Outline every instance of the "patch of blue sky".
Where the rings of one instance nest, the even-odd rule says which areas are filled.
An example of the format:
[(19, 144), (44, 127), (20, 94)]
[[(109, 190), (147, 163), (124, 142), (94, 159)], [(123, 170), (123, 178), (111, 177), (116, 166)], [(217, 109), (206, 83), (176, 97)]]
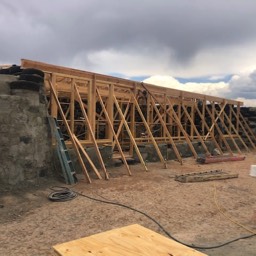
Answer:
[(134, 81), (136, 81), (140, 82), (144, 80), (150, 76), (142, 76), (144, 75), (140, 76), (132, 76), (130, 77), (121, 73), (111, 72), (112, 73), (108, 73), (108, 75), (120, 78), (127, 79)]
[(187, 78), (175, 77), (179, 82), (183, 84), (191, 82), (194, 83), (210, 83), (225, 82), (229, 82), (233, 75), (231, 74), (227, 74), (229, 75), (217, 76), (209, 76), (199, 77)]

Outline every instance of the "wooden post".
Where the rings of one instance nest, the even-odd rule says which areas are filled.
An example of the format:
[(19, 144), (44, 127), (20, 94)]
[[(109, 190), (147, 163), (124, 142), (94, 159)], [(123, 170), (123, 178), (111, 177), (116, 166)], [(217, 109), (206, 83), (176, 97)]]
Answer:
[(71, 140), (73, 147), (74, 148), (80, 164), (82, 168), (82, 170), (88, 182), (91, 183), (91, 180), (88, 173), (83, 161), (83, 160), (80, 154), (79, 150), (75, 141), (72, 133), (68, 123), (66, 119), (65, 115), (61, 107), (60, 102), (59, 103), (58, 97), (53, 86), (51, 82), (49, 81), (50, 88), (53, 96), (55, 100), (62, 118), (67, 130)]
[[(114, 107), (113, 98), (114, 90), (114, 86), (113, 84), (109, 84), (109, 94), (107, 102), (107, 109), (108, 115), (110, 119), (110, 121), (113, 125), (114, 117), (113, 119), (114, 115)], [(113, 140), (113, 136), (111, 128), (110, 129), (109, 125), (107, 127), (106, 136), (109, 140), (110, 138), (112, 142)]]
[(94, 132), (90, 124), (89, 119), (85, 110), (83, 104), (81, 97), (77, 88), (75, 84), (74, 87), (76, 93), (77, 99), (79, 103), (81, 110), (85, 119), (85, 121), (88, 127), (89, 133), (94, 145), (97, 156), (100, 162), (100, 164), (104, 172), (106, 180), (107, 179), (109, 179), (109, 176), (105, 167), (105, 165), (98, 147), (95, 137)]
[(126, 159), (123, 153), (122, 149), (115, 132), (114, 130), (113, 123), (112, 123), (107, 111), (101, 97), (97, 88), (96, 87), (96, 92), (98, 96), (99, 100), (99, 101), (104, 112), (110, 128), (112, 130), (113, 136), (115, 140), (120, 154), (124, 164), (125, 164), (127, 170), (129, 175), (131, 175), (131, 172), (126, 160)]
[[(221, 109), (219, 113), (217, 113), (217, 116), (213, 122), (212, 126), (211, 126), (210, 130), (205, 137), (205, 139), (206, 141), (210, 133), (216, 125), (216, 123), (220, 117), (223, 112), (225, 108), (227, 103), (225, 101), (225, 103)], [(215, 103), (214, 106), (212, 110), (214, 116), (215, 114)]]
[(173, 105), (169, 98), (167, 96), (167, 99), (171, 108), (172, 108), (173, 114), (175, 118), (177, 124), (180, 130), (183, 134), (188, 144), (188, 145), (192, 152), (195, 158), (197, 158), (198, 155), (197, 154), (189, 137), (187, 133), (184, 129), (177, 114), (175, 112), (173, 108)]
[[(222, 132), (218, 125), (215, 125), (216, 128), (218, 132), (220, 137), (221, 137), (221, 139), (224, 143), (226, 147), (232, 156), (233, 154), (233, 153)], [(215, 116), (209, 109), (207, 105), (206, 104), (205, 108), (208, 113), (209, 114), (211, 118), (213, 123), (215, 122)], [(211, 131), (214, 137), (214, 130), (211, 130)]]
[(136, 107), (143, 122), (145, 127), (152, 142), (160, 159), (160, 161), (164, 164), (164, 168), (167, 168), (167, 164), (165, 159), (164, 159), (160, 150), (155, 140), (150, 128), (149, 127), (145, 118), (135, 97), (133, 93), (131, 92), (132, 97)]
[[(133, 137), (136, 137), (136, 130), (135, 109), (135, 105), (133, 101), (131, 104), (130, 112), (131, 126), (131, 133)], [(132, 141), (130, 141), (129, 149), (129, 153), (132, 157), (134, 153), (134, 149)], [(136, 85), (134, 82), (134, 85), (133, 90), (135, 94), (136, 92)]]
[(85, 150), (80, 142), (74, 134), (72, 135), (78, 147), (81, 151), (91, 166), (93, 170), (99, 179), (103, 179), (102, 178), (100, 174), (94, 164)]
[[(57, 119), (57, 115), (58, 111), (57, 103), (53, 94), (51, 93), (50, 97), (51, 109), (51, 116)], [(48, 81), (50, 85), (51, 86), (53, 87), (56, 93), (57, 96), (57, 89), (56, 78), (56, 74), (51, 74), (52, 82)]]
[[(88, 116), (91, 127), (95, 134), (96, 125), (96, 121), (95, 123), (96, 117), (96, 74), (95, 76), (94, 74), (93, 79), (89, 84), (88, 93), (88, 104), (87, 102), (88, 110)], [(89, 137), (89, 140), (92, 140), (91, 134)]]
[[(241, 112), (240, 105), (238, 102), (237, 109), (237, 116), (239, 117)], [(237, 130), (239, 130), (239, 124), (238, 119), (236, 123)]]
[[(237, 121), (241, 127), (244, 133), (245, 133), (253, 148), (256, 149), (256, 145), (255, 144), (252, 140), (249, 134), (250, 133), (254, 140), (256, 141), (256, 139), (253, 133), (248, 125), (245, 121), (246, 120), (243, 120), (245, 125), (242, 124), (244, 123), (242, 123), (237, 115), (233, 109), (232, 108), (232, 112), (234, 116), (235, 116)], [(246, 130), (246, 129), (250, 132), (248, 133)]]
[[(192, 139), (193, 141), (194, 137), (194, 132), (195, 128), (197, 130), (196, 126), (194, 124), (194, 120), (195, 122), (194, 117), (195, 119), (194, 110), (194, 105), (191, 106), (191, 111), (190, 116), (188, 113), (186, 108), (186, 111), (188, 115), (187, 115), (190, 122), (191, 127), (190, 128), (190, 136)], [(196, 131), (195, 131), (198, 136), (201, 137), (199, 133)], [(183, 103), (182, 107), (183, 105), (183, 109), (185, 107)]]
[[(229, 125), (233, 130), (243, 145), (248, 152), (250, 152), (249, 148), (247, 146), (243, 140), (242, 139), (238, 132), (234, 126), (229, 118), (229, 116), (224, 112), (223, 112), (224, 114), (224, 118), (225, 116), (227, 120), (229, 124)], [(229, 133), (232, 137), (233, 137), (231, 133), (230, 128), (229, 130), (227, 126), (227, 128)], [(225, 123), (223, 120), (224, 124), (225, 124)]]
[(193, 120), (189, 114), (183, 103), (182, 102), (182, 107), (185, 113), (185, 114), (190, 122), (190, 124), (193, 128), (193, 129), (198, 137), (198, 138), (200, 141), (203, 147), (207, 154), (211, 154), (210, 153), (207, 148), (204, 142), (197, 129), (195, 125), (194, 124)]
[(75, 94), (74, 90), (75, 82), (74, 78), (72, 78), (71, 83), (71, 90), (70, 105), (70, 124), (71, 132), (74, 133), (74, 120), (75, 104)]
[(166, 125), (166, 123), (163, 119), (157, 107), (156, 106), (156, 105), (153, 98), (151, 99), (153, 107), (155, 110), (158, 116), (163, 128), (165, 132), (168, 137), (169, 141), (170, 141), (174, 151), (177, 158), (181, 164), (183, 163), (182, 159), (178, 150), (175, 143), (174, 142), (172, 137)]
[(213, 131), (210, 131), (210, 129), (204, 118), (205, 117), (200, 111), (197, 105), (195, 105), (195, 107), (202, 121), (202, 123), (207, 130), (209, 131), (212, 137), (213, 142), (214, 142), (216, 147), (217, 147), (221, 154), (223, 154), (221, 147), (219, 145), (216, 140), (214, 136)]
[[(123, 124), (124, 126), (124, 122), (122, 119), (120, 123), (116, 134), (117, 138), (119, 138), (121, 131), (122, 133)], [(127, 104), (124, 114), (125, 119), (127, 116), (130, 105), (129, 103), (131, 102), (127, 102)], [(112, 149), (114, 149), (116, 142), (113, 142)]]
[(134, 147), (141, 163), (146, 171), (148, 171), (148, 169), (142, 157), (135, 140), (131, 133), (128, 123), (126, 121), (122, 111), (120, 108), (120, 107), (116, 98), (115, 95), (113, 95), (114, 101), (115, 104), (121, 118), (124, 122), (124, 124), (125, 126), (131, 141), (132, 141)]
[[(203, 121), (205, 117), (205, 109), (206, 101), (204, 98), (202, 107), (202, 111)], [(207, 122), (203, 122), (202, 127), (202, 131), (204, 137), (205, 134), (205, 123)]]
[[(173, 103), (171, 101), (167, 96), (166, 98), (168, 105), (169, 103), (170, 108), (172, 111), (173, 115), (176, 120), (176, 122), (179, 128), (182, 132), (188, 144), (188, 145), (192, 152), (195, 158), (198, 156), (192, 144), (188, 135), (182, 126), (182, 125), (178, 116), (175, 111), (173, 107)], [(161, 106), (162, 109), (164, 109), (164, 108), (161, 103), (160, 104), (154, 96), (153, 93), (150, 92), (144, 84), (143, 86), (157, 103)], [(167, 115), (171, 117), (172, 118), (171, 114), (167, 112)]]

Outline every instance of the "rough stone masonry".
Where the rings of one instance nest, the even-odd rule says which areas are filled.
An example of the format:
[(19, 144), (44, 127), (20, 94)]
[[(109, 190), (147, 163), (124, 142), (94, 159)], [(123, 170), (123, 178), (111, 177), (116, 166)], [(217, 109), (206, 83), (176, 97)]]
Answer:
[(13, 185), (21, 184), (27, 182), (37, 183), (41, 177), (47, 176), (51, 171), (51, 148), (47, 120), (47, 112), (45, 104), (39, 101), (39, 91), (34, 91), (22, 89), (10, 89), (9, 83), (18, 79), (13, 75), (0, 75), (0, 145), (0, 183), (4, 184)]

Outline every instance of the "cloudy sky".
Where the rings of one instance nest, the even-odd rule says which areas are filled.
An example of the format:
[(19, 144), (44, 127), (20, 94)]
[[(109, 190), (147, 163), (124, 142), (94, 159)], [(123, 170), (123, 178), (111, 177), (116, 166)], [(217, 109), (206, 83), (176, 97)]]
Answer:
[(234, 99), (240, 99), (250, 106), (256, 106), (256, 0), (128, 0), (46, 0), (42, 1), (34, 0), (0, 0), (0, 64), (19, 64), (21, 58), (25, 58), (49, 63), (92, 71), (166, 86)]

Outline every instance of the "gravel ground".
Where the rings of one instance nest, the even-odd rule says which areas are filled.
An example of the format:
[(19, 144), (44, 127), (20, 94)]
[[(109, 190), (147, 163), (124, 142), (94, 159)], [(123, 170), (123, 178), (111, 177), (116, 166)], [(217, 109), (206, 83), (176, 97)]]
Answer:
[[(117, 167), (108, 170), (111, 178), (107, 181), (93, 179), (93, 184), (88, 184), (81, 178), (78, 184), (69, 188), (73, 190), (98, 199), (118, 202), (145, 212), (156, 220), (170, 233), (176, 238), (188, 244), (194, 244), (202, 247), (220, 244), (226, 241), (250, 234), (250, 232), (232, 222), (219, 211), (214, 200), (215, 191), (218, 204), (225, 208), (225, 212), (240, 224), (256, 232), (256, 179), (249, 175), (251, 165), (256, 163), (256, 156), (254, 152), (246, 155), (246, 159), (243, 161), (198, 165), (193, 158), (186, 158), (182, 167), (177, 161), (168, 161), (168, 169), (163, 169), (162, 163), (154, 163), (148, 164), (149, 172), (145, 172), (141, 165), (131, 165), (133, 176), (127, 176), (125, 167)], [(156, 224), (146, 217), (136, 212), (118, 206), (101, 203), (79, 196), (72, 201), (62, 202), (52, 202), (47, 199), (51, 186), (63, 186), (64, 184), (54, 180), (46, 180), (36, 187), (31, 186), (12, 190), (1, 187), (0, 192), (0, 255), (5, 256), (20, 255), (33, 256), (54, 255), (52, 247), (54, 245), (131, 224), (137, 223), (161, 234), (166, 235)], [(173, 179), (176, 174), (214, 170), (221, 169), (226, 172), (239, 173), (239, 177), (227, 180), (192, 183), (179, 183)], [(207, 250), (197, 249), (207, 254), (215, 256), (228, 255), (256, 255), (256, 236), (248, 239), (244, 239), (216, 249)]]

